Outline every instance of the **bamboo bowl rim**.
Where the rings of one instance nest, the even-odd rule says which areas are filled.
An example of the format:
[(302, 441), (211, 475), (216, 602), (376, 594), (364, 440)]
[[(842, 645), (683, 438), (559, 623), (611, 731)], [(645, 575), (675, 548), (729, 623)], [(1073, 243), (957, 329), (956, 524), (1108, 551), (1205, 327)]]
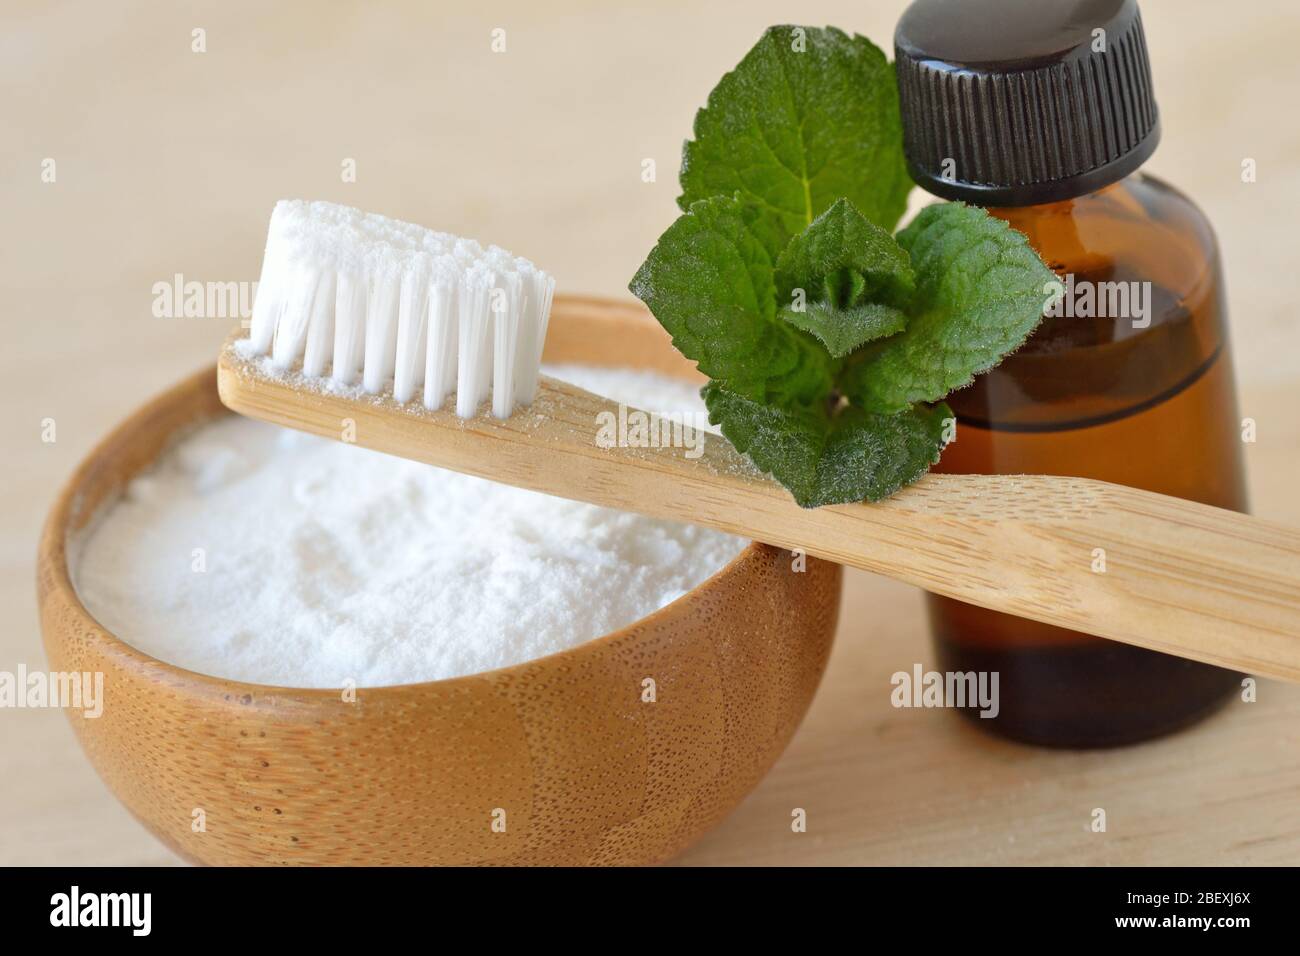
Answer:
[[(60, 489), (45, 522), (38, 547), (37, 566), (51, 569), (50, 596), (62, 600), (108, 660), (116, 666), (161, 673), (175, 690), (210, 698), (226, 698), (234, 692), (262, 697), (291, 698), (307, 703), (333, 701), (343, 688), (296, 687), (244, 681), (194, 671), (150, 655), (113, 632), (86, 608), (73, 582), (69, 558), (77, 535), (93, 535), (99, 518), (119, 502), (125, 482), (146, 471), (187, 433), (236, 412), (221, 410), (171, 430), (157, 453), (86, 514), (78, 514), (85, 486), (91, 482), (97, 469), (126, 443), (126, 439), (152, 414), (178, 401), (206, 379), (215, 394), (217, 373), (215, 362), (157, 394), (133, 410), (86, 453)], [(752, 563), (763, 560), (777, 548), (750, 540), (728, 563), (669, 603), (617, 629), (583, 641), (564, 649), (503, 667), (438, 680), (378, 685), (356, 685), (355, 690), (370, 699), (402, 696), (425, 689), (466, 687), (488, 675), (504, 676), (541, 662), (579, 655), (602, 644), (618, 641), (709, 589), (721, 587)], [(653, 322), (644, 311), (628, 303), (594, 297), (556, 295), (552, 319), (567, 308), (595, 307), (612, 312), (621, 321)], [(651, 369), (655, 366), (636, 362), (634, 355), (626, 368)], [(579, 360), (558, 360), (570, 364), (598, 364)], [(73, 527), (74, 517), (82, 519), (79, 527)]]

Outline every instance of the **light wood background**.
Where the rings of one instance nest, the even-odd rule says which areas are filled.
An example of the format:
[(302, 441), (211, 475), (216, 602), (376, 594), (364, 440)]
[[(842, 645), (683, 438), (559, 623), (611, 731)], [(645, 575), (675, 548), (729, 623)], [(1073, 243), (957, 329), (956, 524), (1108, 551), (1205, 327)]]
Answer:
[[(42, 667), (32, 569), (38, 529), (56, 489), (93, 443), (144, 399), (212, 359), (230, 323), (224, 319), (154, 319), (152, 285), (178, 274), (202, 281), (255, 281), (270, 207), (281, 196), (332, 199), (499, 243), (554, 270), (565, 290), (619, 295), (656, 236), (673, 220), (679, 145), (711, 86), (771, 22), (831, 23), (887, 43), (903, 0), (870, 2), (555, 2), (313, 3), (9, 0), (0, 11), (0, 269), (5, 347), (0, 350), (0, 449), (0, 670)], [(850, 571), (839, 638), (822, 691), (785, 757), (740, 809), (679, 862), (714, 863), (1300, 863), (1300, 688), (1262, 681), (1258, 703), (1242, 704), (1173, 739), (1114, 752), (1051, 753), (989, 740), (947, 712), (890, 708), (888, 675), (930, 659), (919, 591)], [(1300, 340), (1294, 234), (1300, 208), (1300, 133), (1290, 114), (1300, 89), (1300, 9), (1288, 0), (1248, 0), (1225, 13), (1216, 0), (1144, 0), (1164, 129), (1163, 144), (1148, 167), (1194, 195), (1217, 225), (1227, 264), (1243, 413), (1258, 419), (1259, 443), (1247, 447), (1255, 512), (1300, 525), (1295, 489), (1300, 452)], [(80, 753), (59, 711), (0, 710), (0, 863), (168, 864), (176, 861), (109, 796)], [(1089, 832), (1094, 807), (1107, 809), (1107, 833)], [(805, 808), (809, 832), (791, 833), (790, 812)], [(506, 53), (490, 52), (491, 30), (506, 30)], [(41, 442), (43, 418), (56, 419), (57, 442)], [(1245, 158), (1257, 161), (1258, 182), (1240, 181)], [(207, 53), (191, 52), (193, 29), (205, 29)], [(657, 181), (642, 182), (643, 159), (656, 161)], [(56, 182), (41, 182), (43, 160), (54, 159)], [(357, 182), (342, 183), (340, 169), (355, 159)]]

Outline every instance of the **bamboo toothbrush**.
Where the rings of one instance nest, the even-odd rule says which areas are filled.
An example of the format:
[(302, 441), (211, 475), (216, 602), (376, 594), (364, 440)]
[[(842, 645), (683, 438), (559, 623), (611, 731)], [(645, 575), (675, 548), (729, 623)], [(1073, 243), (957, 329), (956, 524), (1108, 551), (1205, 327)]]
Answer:
[[(219, 395), (229, 408), (247, 416), (517, 486), (600, 505), (711, 527), (864, 569), (988, 608), (1246, 672), (1300, 681), (1300, 530), (1216, 508), (1093, 480), (1039, 476), (928, 476), (883, 502), (801, 510), (782, 487), (760, 474), (724, 440), (708, 435), (701, 456), (688, 458), (684, 448), (604, 448), (597, 443), (602, 411), (617, 414), (618, 405), (537, 373), (554, 283), (544, 272), (503, 252), (326, 204), (280, 204), (273, 221), (250, 337), (237, 332), (223, 349), (218, 368)], [(560, 299), (561, 308), (591, 309), (589, 301)], [(1094, 572), (1096, 549), (1105, 549), (1106, 571)], [(490, 388), (492, 415), (476, 414)], [(442, 408), (454, 384), (458, 393), (454, 410)]]

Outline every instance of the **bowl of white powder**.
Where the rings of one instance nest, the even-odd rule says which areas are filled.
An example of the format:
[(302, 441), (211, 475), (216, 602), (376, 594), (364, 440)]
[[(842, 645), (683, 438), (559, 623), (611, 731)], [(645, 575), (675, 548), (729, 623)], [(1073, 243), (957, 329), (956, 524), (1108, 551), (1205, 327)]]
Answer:
[[(719, 533), (533, 493), (238, 418), (221, 409), (210, 370), (174, 388), (132, 416), (89, 456), (56, 502), (41, 544), (40, 585), (43, 630), (52, 671), (104, 676), (100, 714), (70, 717), (93, 763), (115, 794), (163, 841), (189, 859), (216, 864), (654, 863), (680, 851), (737, 804), (780, 754), (809, 704), (829, 652), (839, 599), (839, 568)], [(640, 309), (592, 300), (556, 302), (545, 372), (634, 407), (695, 422), (702, 409), (692, 371)]]

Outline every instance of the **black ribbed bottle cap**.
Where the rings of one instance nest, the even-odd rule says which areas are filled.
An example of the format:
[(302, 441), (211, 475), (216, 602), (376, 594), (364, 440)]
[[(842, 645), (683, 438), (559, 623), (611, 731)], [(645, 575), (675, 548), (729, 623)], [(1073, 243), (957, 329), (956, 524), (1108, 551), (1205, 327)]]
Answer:
[(1144, 32), (1136, 0), (915, 0), (903, 15), (895, 34), (895, 54), (907, 158), (912, 176), (921, 187), (940, 196), (986, 206), (1021, 206), (1065, 200), (1094, 191), (1135, 171), (1154, 152), (1160, 134)]

